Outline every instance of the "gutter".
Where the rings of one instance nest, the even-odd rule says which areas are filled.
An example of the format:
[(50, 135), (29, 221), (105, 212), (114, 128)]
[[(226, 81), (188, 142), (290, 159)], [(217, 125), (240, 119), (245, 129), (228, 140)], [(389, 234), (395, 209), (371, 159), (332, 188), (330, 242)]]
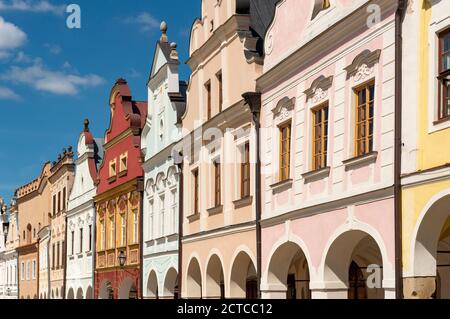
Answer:
[(182, 268), (182, 264), (183, 248), (182, 244), (183, 232), (183, 208), (184, 185), (183, 162), (183, 158), (180, 153), (180, 161), (177, 165), (179, 170), (179, 186), (178, 215), (178, 273), (178, 299), (182, 299), (182, 273), (183, 275)]
[(407, 5), (406, 0), (398, 0), (397, 10), (395, 16), (395, 75), (396, 79), (395, 86), (395, 138), (394, 177), (394, 187), (395, 241), (395, 285), (396, 299), (403, 299), (402, 250), (402, 190), (401, 179), (402, 165), (401, 160), (402, 145), (402, 65), (403, 59), (402, 26), (404, 14), (405, 14)]
[(256, 247), (257, 263), (256, 267), (257, 275), (257, 294), (258, 299), (261, 299), (261, 291), (262, 265), (262, 256), (261, 223), (261, 171), (260, 148), (260, 122), (261, 100), (261, 93), (251, 92), (247, 92), (242, 95), (246, 103), (250, 108), (252, 115), (252, 121), (255, 128), (256, 142), (255, 140), (256, 148), (255, 179), (255, 202), (256, 240)]
[(140, 255), (140, 272), (139, 270), (140, 278), (139, 287), (140, 293), (140, 297), (138, 293), (137, 298), (138, 299), (144, 299), (143, 286), (144, 269), (143, 264), (144, 263), (143, 256), (144, 242), (143, 237), (144, 239), (143, 224), (143, 208), (144, 200), (143, 202), (144, 192), (144, 183), (143, 178), (139, 178), (137, 185), (137, 189), (139, 193), (140, 197), (139, 219), (140, 224), (139, 228), (140, 234), (139, 233), (140, 239), (140, 247), (139, 251)]
[[(64, 264), (63, 279), (63, 284), (62, 291), (63, 289), (62, 299), (66, 299), (66, 287), (67, 267), (67, 229), (68, 221), (67, 212), (65, 215), (65, 225), (64, 244), (62, 248), (64, 252), (64, 256), (63, 257), (65, 260)], [(67, 207), (67, 204), (64, 205)]]

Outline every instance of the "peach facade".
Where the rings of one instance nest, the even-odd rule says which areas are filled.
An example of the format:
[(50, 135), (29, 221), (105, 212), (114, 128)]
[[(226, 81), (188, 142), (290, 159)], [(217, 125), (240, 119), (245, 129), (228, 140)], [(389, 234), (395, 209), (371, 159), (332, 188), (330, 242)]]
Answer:
[[(375, 25), (370, 24), (369, 1), (330, 1), (330, 7), (324, 8), (312, 18), (315, 1), (284, 0), (278, 3), (274, 19), (267, 33), (264, 75), (258, 79), (257, 84), (262, 93), (261, 125), (262, 129), (261, 157), (263, 170), (262, 249), (262, 295), (267, 298), (391, 298), (395, 297), (394, 270), (395, 255), (394, 242), (394, 141), (395, 33), (394, 16), (396, 7), (394, 1), (376, 1), (381, 9), (381, 21)], [(372, 99), (370, 146), (362, 153), (358, 153), (356, 139), (356, 93), (360, 87), (371, 87)], [(289, 126), (288, 176), (283, 176), (282, 169), (286, 167), (286, 159), (281, 157), (282, 128)], [(365, 289), (364, 282), (376, 265), (380, 274), (379, 283), (372, 289)], [(326, 112), (323, 132), (317, 133), (314, 113), (322, 109)], [(319, 167), (315, 161), (314, 150), (318, 145), (324, 145), (325, 154)], [(317, 136), (322, 136), (321, 144), (317, 144)]]

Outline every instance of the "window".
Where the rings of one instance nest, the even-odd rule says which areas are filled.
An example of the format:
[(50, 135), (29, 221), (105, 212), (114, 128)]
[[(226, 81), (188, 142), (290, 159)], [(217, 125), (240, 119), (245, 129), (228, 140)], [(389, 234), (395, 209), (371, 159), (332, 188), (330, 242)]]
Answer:
[(328, 103), (327, 103), (313, 110), (313, 133), (312, 152), (313, 156), (312, 163), (313, 165), (312, 170), (318, 170), (327, 167), (327, 155), (328, 133)]
[(53, 216), (57, 215), (56, 214), (56, 195), (53, 195)]
[(29, 260), (28, 259), (26, 266), (27, 270), (26, 268), (26, 280), (30, 280), (31, 265)]
[(249, 196), (250, 196), (250, 149), (249, 151), (250, 146), (248, 142), (244, 145), (243, 153), (243, 157), (241, 165), (241, 198), (245, 198)]
[(36, 238), (36, 230), (37, 229), (33, 228), (33, 238)]
[(222, 112), (223, 106), (223, 85), (222, 72), (219, 72), (217, 75), (218, 88), (219, 106), (219, 112)]
[(149, 202), (150, 207), (149, 222), (149, 239), (153, 239), (154, 235), (154, 202), (152, 201)]
[(22, 282), (25, 278), (25, 263), (23, 262), (21, 262), (21, 280)]
[(101, 233), (100, 231), (101, 236), (100, 241), (100, 249), (103, 250), (105, 249), (105, 222), (103, 219), (100, 223)]
[(80, 235), (79, 240), (80, 238), (79, 252), (80, 254), (83, 253), (83, 228), (80, 228), (80, 233), (79, 237)]
[(59, 213), (61, 210), (61, 192), (58, 192), (58, 208), (57, 212)]
[(92, 225), (89, 225), (89, 239), (88, 246), (89, 250), (88, 250), (89, 252), (92, 251)]
[(284, 181), (289, 179), (290, 175), (290, 157), (291, 135), (291, 122), (283, 125), (279, 127), (280, 135), (280, 181)]
[(215, 207), (217, 207), (221, 205), (221, 166), (219, 162), (215, 160), (214, 165), (214, 182), (215, 186), (214, 201)]
[(138, 227), (139, 223), (138, 222), (138, 212), (137, 210), (133, 210), (133, 243), (137, 244), (138, 242), (138, 236), (139, 232)]
[(57, 253), (56, 264), (56, 268), (59, 269), (60, 267), (60, 242), (58, 242), (57, 245)]
[(126, 245), (126, 219), (125, 214), (121, 214), (120, 216), (121, 220), (121, 232), (120, 246), (123, 247)]
[(65, 210), (66, 208), (66, 187), (64, 187), (63, 190), (63, 196), (62, 205), (62, 209)]
[(207, 109), (207, 118), (208, 120), (211, 119), (212, 113), (212, 107), (211, 102), (212, 104), (211, 87), (211, 83), (209, 82), (205, 84), (206, 99)]
[(123, 172), (127, 170), (127, 163), (128, 153), (125, 153), (120, 156), (120, 172)]
[(61, 264), (63, 269), (65, 267), (65, 263), (66, 257), (65, 259), (66, 253), (66, 245), (65, 241), (62, 241), (61, 250)]
[(171, 209), (170, 231), (171, 235), (172, 234), (176, 232), (177, 210), (177, 193), (176, 189), (171, 192), (171, 195), (172, 199), (171, 204), (172, 204)]
[(439, 74), (438, 78), (439, 82), (439, 119), (446, 119), (450, 117), (450, 28), (439, 35)]
[(32, 263), (32, 279), (36, 279), (36, 260), (33, 260)]
[(159, 206), (160, 212), (160, 237), (163, 237), (165, 234), (165, 217), (166, 219), (165, 212), (165, 198), (163, 194), (160, 198), (160, 208)]
[(116, 160), (114, 159), (109, 162), (109, 177), (113, 177), (116, 176)]
[(71, 255), (74, 255), (75, 251), (74, 253), (74, 246), (75, 232), (73, 231), (71, 231)]
[(367, 154), (373, 151), (374, 116), (374, 107), (375, 87), (373, 81), (355, 90), (356, 100), (356, 141), (355, 139), (356, 147), (356, 156)]
[(56, 257), (55, 252), (56, 254), (55, 247), (55, 243), (53, 243), (52, 248), (52, 269), (55, 269), (55, 255)]
[(199, 212), (199, 173), (198, 169), (197, 169), (193, 171), (193, 177), (194, 195), (194, 214), (198, 214)]
[(109, 249), (113, 249), (114, 247), (114, 242), (115, 228), (114, 219), (113, 215), (110, 219), (110, 226), (109, 243)]

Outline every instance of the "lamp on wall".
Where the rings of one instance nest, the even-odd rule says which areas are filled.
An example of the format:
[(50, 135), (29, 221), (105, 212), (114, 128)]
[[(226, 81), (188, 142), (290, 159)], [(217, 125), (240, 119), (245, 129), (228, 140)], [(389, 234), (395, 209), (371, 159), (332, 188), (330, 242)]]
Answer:
[(122, 250), (121, 250), (118, 256), (118, 259), (119, 265), (122, 269), (124, 267), (126, 260), (126, 255), (124, 251)]

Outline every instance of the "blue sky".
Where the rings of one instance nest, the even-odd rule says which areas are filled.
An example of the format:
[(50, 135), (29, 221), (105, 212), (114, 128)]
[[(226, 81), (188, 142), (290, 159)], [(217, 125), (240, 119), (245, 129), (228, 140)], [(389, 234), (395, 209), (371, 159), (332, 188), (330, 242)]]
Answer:
[[(103, 137), (109, 123), (108, 96), (116, 78), (123, 77), (128, 80), (135, 100), (147, 100), (146, 83), (152, 60), (155, 43), (160, 37), (159, 25), (162, 20), (167, 20), (169, 41), (177, 42), (180, 56), (183, 63), (187, 59), (190, 28), (194, 20), (200, 13), (200, 0), (177, 0), (169, 2), (162, 0), (73, 0), (69, 2), (54, 0), (0, 0), (0, 195), (9, 201), (17, 187), (30, 181), (38, 176), (44, 162), (55, 160), (64, 147), (70, 146), (76, 147), (77, 140), (83, 126), (83, 119), (89, 117), (91, 130), (96, 137)], [(75, 3), (81, 7), (81, 29), (68, 29), (66, 23), (67, 16), (65, 3)], [(188, 79), (189, 69), (184, 63), (181, 70), (181, 79)]]

